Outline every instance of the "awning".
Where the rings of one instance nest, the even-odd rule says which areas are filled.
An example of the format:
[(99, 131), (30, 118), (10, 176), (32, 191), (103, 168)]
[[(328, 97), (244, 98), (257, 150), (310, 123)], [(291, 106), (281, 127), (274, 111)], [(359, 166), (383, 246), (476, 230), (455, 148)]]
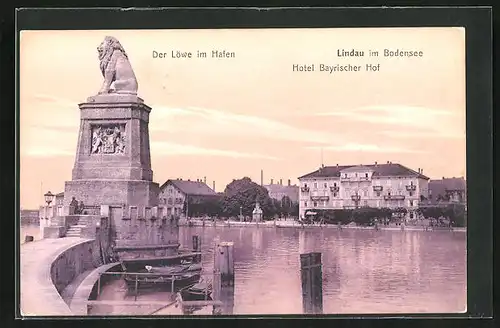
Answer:
[(312, 211), (308, 211), (304, 214), (307, 215), (316, 215), (317, 213)]

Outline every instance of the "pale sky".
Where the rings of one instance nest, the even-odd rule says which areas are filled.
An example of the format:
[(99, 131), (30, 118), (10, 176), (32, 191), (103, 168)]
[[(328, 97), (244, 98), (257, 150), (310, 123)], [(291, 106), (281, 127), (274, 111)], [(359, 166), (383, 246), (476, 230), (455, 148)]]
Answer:
[[(152, 108), (149, 125), (154, 181), (161, 184), (170, 178), (196, 179), (206, 177), (209, 186), (216, 180), (216, 190), (221, 191), (234, 179), (246, 176), (260, 184), (260, 170), (264, 169), (264, 183), (269, 183), (270, 179), (297, 182), (297, 177), (318, 169), (322, 158), (325, 165), (346, 165), (397, 162), (414, 169), (423, 168), (426, 175), (432, 178), (465, 176), (465, 30), (460, 28), (420, 28), (378, 29), (358, 28), (352, 29), (158, 30), (75, 31), (25, 31), (21, 33), (20, 74), (20, 200), (22, 208), (37, 208), (43, 201), (42, 193), (49, 190), (54, 193), (64, 191), (64, 181), (71, 179), (79, 127), (79, 103), (96, 94), (102, 82), (96, 48), (107, 34), (117, 37), (125, 48), (139, 83), (138, 95)], [(153, 59), (152, 50), (169, 53), (173, 51), (206, 51), (209, 58)], [(423, 51), (422, 58), (383, 58), (383, 48)], [(319, 64), (331, 65), (340, 64), (362, 65), (360, 72), (319, 72)], [(337, 57), (337, 49), (365, 50), (365, 58)], [(234, 51), (235, 58), (210, 58), (211, 50)], [(293, 64), (315, 64), (316, 72), (293, 72)], [(380, 72), (366, 72), (364, 64), (379, 64)], [(368, 49), (379, 50), (379, 57), (368, 57)]]

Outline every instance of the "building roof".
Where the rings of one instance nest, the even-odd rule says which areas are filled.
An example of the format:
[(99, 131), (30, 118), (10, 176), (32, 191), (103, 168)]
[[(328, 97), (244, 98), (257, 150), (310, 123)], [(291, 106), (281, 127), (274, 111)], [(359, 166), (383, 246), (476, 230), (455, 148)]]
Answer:
[(461, 190), (466, 191), (466, 180), (462, 177), (458, 178), (452, 177), (454, 178), (445, 178), (438, 180), (430, 180), (428, 185), (429, 190), (433, 196), (441, 195), (445, 195), (447, 190), (448, 191)]
[(299, 187), (296, 185), (289, 185), (271, 184), (269, 185), (264, 185), (264, 186), (268, 191), (269, 192), (298, 192)]
[(55, 197), (63, 197), (64, 196), (64, 192), (61, 192), (57, 194), (56, 193)]
[(197, 195), (202, 196), (217, 195), (217, 193), (211, 189), (208, 185), (201, 181), (195, 181), (175, 179), (169, 179), (159, 188), (162, 189), (169, 184), (171, 184), (181, 191), (183, 193), (189, 195)]
[(388, 164), (352, 165), (344, 165), (328, 166), (324, 166), (315, 171), (299, 177), (299, 179), (307, 178), (328, 177), (340, 177), (341, 171), (348, 169), (361, 166), (373, 171), (373, 177), (382, 176), (393, 176), (416, 177), (428, 180), (430, 178), (426, 176), (400, 164), (396, 163), (386, 163)]

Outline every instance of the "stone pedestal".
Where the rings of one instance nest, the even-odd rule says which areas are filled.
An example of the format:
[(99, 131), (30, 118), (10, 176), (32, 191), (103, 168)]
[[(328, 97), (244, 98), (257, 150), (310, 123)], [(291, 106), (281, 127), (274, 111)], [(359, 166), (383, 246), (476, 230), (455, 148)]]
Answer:
[(73, 196), (79, 201), (83, 201), (85, 206), (117, 205), (134, 206), (157, 206), (159, 185), (152, 182), (153, 174), (151, 167), (148, 124), (151, 108), (143, 103), (142, 99), (134, 95), (123, 95), (109, 94), (90, 97), (86, 103), (79, 104), (81, 115), (80, 127), (75, 162), (72, 174), (72, 180), (65, 183), (64, 205), (69, 205)]
[[(148, 123), (151, 110), (138, 96), (127, 94), (107, 94), (88, 98), (87, 102), (79, 104), (81, 120), (74, 166), (72, 173), (72, 180), (65, 183), (64, 206), (68, 208), (73, 196), (78, 202), (82, 201), (88, 214), (100, 214), (104, 212), (109, 217), (115, 242), (126, 239), (128, 243), (149, 243), (141, 237), (146, 231), (156, 230), (158, 224), (151, 220), (151, 209), (158, 206), (159, 185), (153, 182), (153, 175), (151, 164)], [(129, 233), (131, 227), (142, 226), (135, 234)]]

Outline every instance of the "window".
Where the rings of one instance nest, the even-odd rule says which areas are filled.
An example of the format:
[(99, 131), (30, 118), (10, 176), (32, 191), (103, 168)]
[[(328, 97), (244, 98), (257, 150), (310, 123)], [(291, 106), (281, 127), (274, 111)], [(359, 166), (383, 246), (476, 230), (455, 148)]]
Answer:
[(409, 193), (409, 196), (413, 196), (413, 192), (411, 190)]
[(335, 181), (334, 183), (334, 187), (338, 186), (337, 185)]
[(338, 195), (338, 193), (336, 192), (332, 195), (335, 197), (339, 196)]
[(413, 206), (413, 200), (409, 200), (409, 206)]
[(324, 188), (327, 188), (327, 183), (324, 183)]
[(363, 190), (363, 194), (366, 198), (368, 195), (368, 194), (367, 190)]
[(313, 203), (313, 207), (317, 207), (317, 203), (315, 200)]
[(306, 184), (305, 182), (304, 187), (307, 188), (307, 183)]
[(307, 201), (304, 201), (304, 207), (307, 207)]
[(317, 182), (314, 183), (314, 188), (317, 188)]
[(388, 192), (388, 196), (391, 196), (391, 192), (389, 190)]
[(347, 174), (344, 174), (344, 177), (347, 178)]
[(355, 173), (355, 177), (358, 177), (358, 175), (359, 174)]
[(365, 173), (365, 177), (368, 178), (368, 173)]
[(381, 193), (380, 191), (377, 191), (376, 194), (377, 197), (380, 197)]
[(413, 219), (414, 217), (414, 213), (412, 212), (410, 212), (410, 218)]
[(366, 200), (364, 200), (364, 206), (368, 206), (368, 201)]

